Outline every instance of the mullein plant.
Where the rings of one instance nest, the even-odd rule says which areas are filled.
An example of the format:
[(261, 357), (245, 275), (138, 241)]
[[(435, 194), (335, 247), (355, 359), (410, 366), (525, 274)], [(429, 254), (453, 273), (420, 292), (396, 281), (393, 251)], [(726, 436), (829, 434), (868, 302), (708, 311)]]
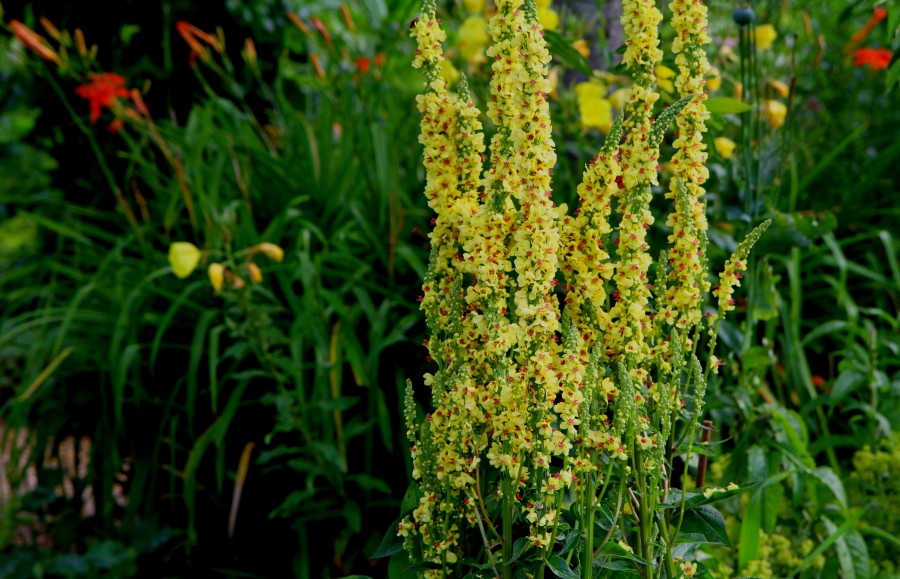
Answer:
[[(549, 114), (549, 54), (533, 0), (496, 0), (489, 26), (493, 43), (486, 53), (492, 68), (487, 116), (496, 129), (487, 147), (480, 115), (463, 76), (454, 92), (441, 75), (445, 35), (437, 16), (436, 0), (425, 0), (421, 15), (409, 26), (417, 43), (414, 65), (425, 73), (424, 93), (418, 97), (428, 202), (434, 213), (430, 259), (421, 300), (429, 331), (428, 352), (438, 370), (425, 375), (435, 409), (420, 423), (409, 383), (405, 411), (412, 448), (414, 482), (396, 529), (412, 568), (427, 577), (543, 577), (546, 570), (563, 577), (598, 577), (627, 570), (648, 577), (692, 576), (699, 571), (693, 555), (697, 543), (728, 541), (722, 517), (707, 504), (740, 491), (740, 487), (680, 490), (674, 485), (696, 447), (707, 376), (719, 363), (712, 354), (719, 320), (734, 307), (733, 295), (751, 247), (767, 224), (754, 230), (732, 256), (714, 289), (707, 275), (704, 183), (708, 176), (704, 143), (707, 9), (700, 0), (671, 1), (679, 100), (663, 108), (654, 71), (663, 58), (657, 31), (663, 15), (650, 0), (624, 0), (622, 21), (627, 37), (623, 61), (635, 83), (599, 153), (586, 166), (576, 211), (552, 203), (551, 184), (556, 158)], [(669, 245), (654, 263), (647, 234), (654, 221), (650, 206), (660, 167), (660, 146), (671, 121), (677, 124), (672, 178), (665, 196)]]

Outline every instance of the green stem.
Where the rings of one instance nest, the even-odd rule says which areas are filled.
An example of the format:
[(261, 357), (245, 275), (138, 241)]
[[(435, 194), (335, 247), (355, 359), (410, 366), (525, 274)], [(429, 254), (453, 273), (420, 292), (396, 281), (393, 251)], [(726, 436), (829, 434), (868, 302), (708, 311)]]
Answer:
[(503, 570), (503, 579), (512, 579), (512, 566), (508, 563), (512, 557), (512, 548), (513, 544), (512, 537), (513, 510), (512, 489), (511, 480), (505, 476), (502, 483), (503, 491), (503, 558), (502, 562)]

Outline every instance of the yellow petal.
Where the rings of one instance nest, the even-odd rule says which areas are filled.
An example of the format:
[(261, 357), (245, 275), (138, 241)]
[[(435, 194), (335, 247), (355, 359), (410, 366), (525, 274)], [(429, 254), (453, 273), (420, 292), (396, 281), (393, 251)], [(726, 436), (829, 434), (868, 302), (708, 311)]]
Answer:
[(194, 244), (187, 242), (174, 242), (170, 247), (168, 255), (169, 263), (175, 275), (179, 278), (185, 278), (189, 276), (198, 265), (201, 255), (200, 251)]
[(537, 10), (538, 19), (545, 30), (550, 30), (552, 31), (557, 29), (559, 25), (559, 16), (557, 12), (551, 8), (545, 8), (539, 7)]
[(457, 35), (460, 54), (466, 61), (471, 62), (475, 61), (481, 54), (484, 47), (489, 42), (488, 27), (487, 20), (481, 16), (469, 16), (463, 22), (458, 30)]
[(571, 44), (574, 49), (586, 59), (590, 57), (590, 52), (588, 44), (584, 39), (578, 39)]
[(706, 79), (706, 87), (709, 92), (714, 92), (718, 90), (721, 86), (722, 82), (721, 74), (718, 68), (712, 66), (709, 71), (709, 75)]
[(536, 4), (537, 8), (549, 8), (552, 3), (552, 0), (536, 0)]
[(631, 88), (618, 88), (609, 96), (609, 101), (614, 109), (619, 111), (623, 110), (627, 102), (631, 92)]
[(666, 92), (674, 92), (675, 89), (673, 81), (669, 79), (675, 78), (676, 72), (662, 64), (656, 64), (655, 71), (657, 83), (660, 89)]
[(575, 91), (581, 118), (581, 123), (584, 128), (595, 128), (607, 133), (612, 126), (612, 103), (605, 97), (606, 91), (605, 87), (596, 82), (583, 82), (575, 85)]
[(787, 106), (776, 100), (767, 100), (763, 106), (763, 112), (774, 129), (783, 125), (787, 112)]
[(718, 137), (714, 139), (714, 145), (718, 154), (725, 159), (728, 159), (732, 157), (733, 153), (737, 146), (732, 140), (726, 137)]
[(211, 284), (215, 292), (220, 293), (224, 280), (225, 269), (223, 265), (219, 263), (212, 263), (208, 268), (208, 276)]
[(466, 9), (470, 12), (477, 13), (482, 13), (484, 6), (484, 0), (463, 0), (463, 4)]
[(450, 60), (446, 59), (442, 60), (440, 65), (442, 78), (450, 85), (455, 85), (460, 78), (460, 74)]
[(758, 50), (766, 50), (770, 48), (775, 40), (778, 36), (777, 32), (772, 24), (761, 24), (763, 25), (756, 26), (753, 32), (753, 37)]
[(251, 282), (255, 284), (261, 282), (263, 277), (260, 268), (256, 264), (251, 262), (247, 264), (248, 273), (250, 278)]
[(284, 255), (284, 250), (280, 247), (272, 243), (264, 242), (257, 245), (251, 252), (252, 253), (260, 252), (276, 262), (282, 262)]
[(789, 95), (789, 88), (783, 81), (777, 80), (770, 80), (769, 85), (783, 98), (787, 98)]

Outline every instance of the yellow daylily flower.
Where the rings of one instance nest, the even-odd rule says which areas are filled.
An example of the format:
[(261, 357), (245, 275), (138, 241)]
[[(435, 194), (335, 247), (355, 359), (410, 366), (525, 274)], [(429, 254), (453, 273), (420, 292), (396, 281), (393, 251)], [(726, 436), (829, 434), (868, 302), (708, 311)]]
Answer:
[(483, 57), (482, 53), (485, 46), (490, 40), (488, 33), (488, 22), (483, 16), (469, 16), (462, 23), (458, 31), (459, 50), (462, 57), (469, 62), (473, 62)]
[(608, 98), (613, 108), (618, 111), (623, 110), (631, 94), (631, 88), (624, 87), (615, 90), (610, 94)]
[(537, 11), (538, 19), (545, 30), (555, 30), (558, 28), (560, 19), (558, 14), (553, 8), (544, 8), (538, 7)]
[(721, 73), (717, 67), (710, 67), (708, 75), (706, 78), (706, 87), (709, 92), (714, 92), (718, 90), (721, 86), (722, 82)]
[(768, 100), (763, 105), (763, 113), (773, 128), (777, 128), (783, 125), (787, 113), (787, 109), (786, 105), (779, 101), (775, 100)]
[(198, 264), (201, 256), (201, 252), (194, 244), (187, 242), (173, 242), (170, 248), (168, 255), (168, 260), (173, 272), (177, 277), (182, 279), (187, 277), (194, 271)]
[(718, 154), (725, 159), (729, 159), (732, 157), (733, 153), (737, 146), (735, 142), (726, 137), (716, 137), (714, 140), (714, 146)]
[(779, 35), (772, 24), (763, 24), (755, 27), (753, 31), (753, 38), (758, 50), (766, 50), (770, 48), (775, 40)]
[(783, 82), (779, 80), (775, 79), (776, 80), (770, 80), (768, 84), (771, 87), (783, 98), (788, 98), (790, 90), (788, 86)]
[(482, 0), (463, 0), (463, 4), (466, 9), (470, 12), (475, 13), (480, 13), (483, 11), (485, 2)]
[(662, 64), (656, 64), (655, 71), (657, 83), (660, 89), (666, 92), (674, 92), (675, 88), (672, 79), (676, 76), (676, 72)]
[(572, 42), (571, 46), (580, 54), (586, 59), (590, 57), (590, 50), (587, 42), (583, 39), (579, 39)]
[(589, 129), (594, 127), (605, 133), (609, 131), (612, 125), (612, 105), (606, 97), (606, 88), (598, 83), (594, 82), (583, 82), (575, 85), (575, 91), (581, 118), (582, 127)]
[(277, 262), (282, 262), (284, 255), (284, 250), (279, 246), (269, 242), (264, 242), (255, 246), (251, 252), (251, 256), (254, 253), (261, 253), (273, 260)]
[(450, 60), (445, 59), (441, 63), (441, 77), (450, 85), (455, 85), (460, 77), (460, 73), (452, 63)]
[(208, 276), (215, 293), (219, 293), (220, 292), (224, 282), (225, 267), (219, 263), (212, 263), (208, 268)]

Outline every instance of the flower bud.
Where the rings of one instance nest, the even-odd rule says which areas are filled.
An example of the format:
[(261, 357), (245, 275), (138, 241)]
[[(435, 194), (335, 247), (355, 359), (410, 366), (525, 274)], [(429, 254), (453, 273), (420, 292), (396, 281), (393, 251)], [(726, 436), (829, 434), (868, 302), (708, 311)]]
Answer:
[(734, 22), (741, 26), (747, 25), (753, 22), (755, 18), (754, 10), (749, 6), (747, 7), (740, 7), (734, 10), (733, 17)]
[(260, 268), (256, 264), (251, 262), (247, 264), (248, 273), (252, 283), (256, 284), (261, 282), (263, 277)]
[(221, 263), (211, 263), (208, 269), (208, 276), (215, 293), (220, 293), (224, 280), (225, 268)]
[(257, 245), (251, 250), (251, 254), (256, 253), (261, 253), (265, 255), (276, 262), (282, 262), (284, 255), (284, 250), (277, 245), (268, 242), (264, 242)]
[(187, 242), (175, 242), (170, 247), (168, 257), (169, 263), (174, 273), (177, 277), (182, 279), (188, 277), (194, 270), (199, 262), (201, 255), (200, 251), (194, 244)]

